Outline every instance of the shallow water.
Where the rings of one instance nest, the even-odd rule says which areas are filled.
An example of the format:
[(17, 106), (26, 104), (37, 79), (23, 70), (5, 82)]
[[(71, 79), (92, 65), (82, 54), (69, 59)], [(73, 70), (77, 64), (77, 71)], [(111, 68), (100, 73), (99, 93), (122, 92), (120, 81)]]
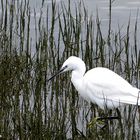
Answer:
[[(132, 35), (133, 37), (135, 23), (137, 19), (137, 32), (139, 36), (140, 34), (140, 20), (139, 15), (140, 1), (136, 0), (114, 0), (112, 4), (112, 9), (111, 24), (111, 28), (114, 33), (120, 32), (118, 31), (121, 30), (122, 36), (125, 36), (129, 20), (130, 18), (130, 35)], [(107, 32), (108, 32), (109, 14), (109, 0), (85, 0), (83, 1), (88, 12), (89, 18), (92, 16), (95, 23), (97, 13), (101, 22), (101, 27), (103, 35), (106, 36)], [(51, 8), (51, 0), (48, 0), (44, 1), (44, 5), (41, 9), (41, 1), (34, 0), (36, 1), (31, 0), (30, 3), (32, 15), (33, 15), (32, 20), (33, 23), (32, 24), (34, 25), (34, 7), (36, 10), (36, 14), (38, 19), (40, 15), (40, 10), (44, 11), (43, 12), (42, 17), (45, 17), (46, 15), (46, 7), (50, 7), (50, 10)], [(74, 17), (75, 15), (75, 5), (78, 5), (79, 2), (81, 2), (81, 0), (75, 1), (76, 0), (72, 0), (70, 1), (71, 5), (71, 7)], [(66, 6), (68, 4), (68, 0), (56, 0), (56, 3), (59, 8), (60, 11), (61, 9), (61, 5), (62, 1)], [(30, 30), (33, 32), (34, 35), (34, 27)], [(58, 32), (57, 27), (55, 30), (56, 34)], [(138, 47), (140, 43), (138, 40)], [(50, 11), (50, 16), (51, 14), (51, 10)], [(131, 40), (132, 42), (134, 41), (132, 40)]]
[[(3, 44), (1, 48), (4, 50), (0, 60), (1, 68), (1, 86), (0, 86), (2, 94), (1, 99), (2, 105), (2, 121), (0, 127), (3, 126), (0, 130), (0, 135), (10, 138), (15, 138), (24, 137), (25, 139), (30, 138), (43, 139), (52, 139), (52, 135), (56, 139), (66, 139), (70, 138), (74, 139), (87, 137), (89, 139), (93, 139), (92, 137), (99, 139), (118, 138), (122, 136), (122, 129), (124, 132), (126, 138), (132, 137), (133, 133), (136, 129), (135, 138), (139, 133), (138, 119), (136, 118), (136, 122), (132, 122), (135, 118), (135, 113), (134, 107), (120, 108), (122, 115), (123, 128), (120, 128), (120, 125), (118, 121), (109, 122), (109, 126), (103, 132), (99, 127), (95, 125), (88, 127), (88, 123), (94, 118), (101, 115), (102, 111), (96, 106), (88, 103), (79, 96), (70, 81), (70, 77), (69, 73), (57, 77), (53, 80), (49, 82), (45, 81), (56, 72), (61, 66), (64, 61), (71, 55), (80, 56), (86, 62), (87, 70), (97, 66), (102, 66), (107, 67), (115, 71), (135, 86), (139, 86), (138, 70), (139, 72), (139, 50), (136, 46), (134, 51), (134, 44), (127, 45), (127, 38), (133, 39), (133, 30), (136, 17), (138, 2), (132, 1), (114, 1), (112, 5), (112, 31), (112, 41), (111, 43), (113, 47), (109, 46), (107, 42), (109, 14), (108, 9), (109, 2), (105, 0), (94, 1), (90, 0), (84, 1), (85, 6), (88, 14), (85, 17), (82, 3), (81, 13), (80, 14), (81, 20), (76, 20), (75, 3), (78, 8), (79, 1), (71, 0), (71, 10), (67, 15), (68, 1), (62, 1), (60, 0), (56, 1), (56, 12), (55, 19), (52, 18), (52, 9), (51, 0), (46, 0), (41, 6), (41, 1), (35, 0), (30, 0), (30, 4), (24, 12), (24, 3), (20, 14), (17, 14), (17, 21), (15, 16), (12, 31), (11, 30), (8, 16), (6, 34), (8, 39), (0, 40)], [(125, 38), (127, 25), (129, 20), (130, 10), (132, 18), (130, 30), (130, 34)], [(5, 44), (9, 44), (8, 40), (11, 37), (11, 43), (13, 48), (19, 48), (14, 52), (10, 50)], [(98, 11), (101, 30), (98, 29), (96, 24), (97, 20), (97, 9)], [(118, 23), (121, 29), (121, 35), (119, 35), (115, 38), (113, 33), (118, 32)], [(23, 42), (25, 51), (19, 51)], [(20, 21), (19, 19), (25, 11), (25, 17)], [(53, 26), (52, 28), (53, 20), (55, 20), (54, 28)], [(61, 16), (58, 19), (58, 10)], [(62, 27), (62, 32), (60, 29), (60, 22)], [(115, 109), (112, 114), (116, 115)], [(12, 38), (9, 33), (10, 30), (12, 34)], [(140, 117), (137, 112), (136, 117)], [(64, 3), (66, 7), (62, 8)], [(139, 17), (137, 20), (139, 26)], [(139, 27), (136, 31), (139, 33)], [(6, 38), (3, 35), (1, 39)], [(47, 6), (49, 11), (47, 14)], [(62, 12), (65, 8), (67, 10)], [(90, 18), (92, 14), (92, 21)], [(66, 20), (64, 23), (64, 16)], [(29, 25), (29, 31), (27, 29)], [(119, 42), (118, 38), (121, 38)], [(32, 31), (28, 34), (26, 33)]]

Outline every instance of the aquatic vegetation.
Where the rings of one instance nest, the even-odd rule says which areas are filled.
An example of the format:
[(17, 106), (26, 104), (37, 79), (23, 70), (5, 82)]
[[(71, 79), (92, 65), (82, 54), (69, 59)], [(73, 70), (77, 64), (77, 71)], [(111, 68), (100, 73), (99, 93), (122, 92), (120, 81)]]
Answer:
[[(89, 15), (86, 8), (83, 3), (76, 4), (75, 12), (72, 11), (70, 0), (67, 6), (62, 2), (59, 6), (53, 1), (48, 7), (43, 0), (39, 13), (35, 10), (30, 9), (30, 0), (12, 1), (5, 0), (5, 2), (1, 1), (0, 26), (0, 94), (0, 134), (3, 138), (8, 139), (66, 139), (70, 138), (73, 139), (100, 139), (139, 139), (139, 113), (137, 110), (137, 106), (128, 106), (120, 109), (122, 120), (108, 121), (108, 126), (102, 130), (96, 125), (89, 127), (88, 126), (92, 119), (101, 115), (102, 111), (96, 106), (81, 99), (74, 88), (69, 79), (69, 73), (59, 76), (51, 82), (47, 83), (47, 79), (59, 69), (62, 64), (69, 56), (74, 55), (81, 57), (86, 64), (87, 70), (97, 66), (102, 66), (107, 67), (116, 72), (130, 82), (130, 83), (139, 88), (140, 50), (138, 46), (137, 19), (136, 21), (134, 33), (130, 36), (131, 19), (128, 19), (128, 23), (125, 36), (122, 36), (122, 30), (118, 26), (118, 31), (114, 31), (111, 27), (110, 23), (107, 34), (104, 36), (102, 32), (102, 27), (100, 17), (97, 15), (96, 19)], [(115, 115), (117, 111), (113, 110), (110, 114)], [(105, 114), (109, 110), (105, 110)], [(110, 21), (111, 23), (111, 17), (109, 17)]]

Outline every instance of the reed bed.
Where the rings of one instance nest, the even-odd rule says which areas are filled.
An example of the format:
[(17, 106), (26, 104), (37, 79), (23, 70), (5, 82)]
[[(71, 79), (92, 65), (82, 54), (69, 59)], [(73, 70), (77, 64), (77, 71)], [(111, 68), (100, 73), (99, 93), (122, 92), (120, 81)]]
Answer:
[[(88, 70), (94, 67), (100, 66), (107, 67), (119, 74), (127, 80), (134, 86), (139, 87), (140, 49), (138, 46), (137, 19), (136, 19), (133, 36), (130, 37), (131, 20), (128, 19), (128, 23), (125, 35), (122, 37), (122, 30), (118, 27), (117, 31), (111, 28), (111, 2), (110, 5), (110, 14), (107, 34), (103, 36), (101, 23), (102, 22), (97, 14), (96, 19), (89, 15), (86, 8), (82, 2), (77, 4), (74, 13), (71, 9), (71, 4), (69, 0), (67, 6), (63, 2), (58, 6), (56, 2), (52, 1), (51, 6), (46, 6), (44, 0), (42, 0), (39, 17), (35, 9), (31, 9), (29, 0), (13, 1), (6, 0), (5, 2), (1, 1), (0, 26), (0, 137), (3, 139), (42, 139), (46, 140), (79, 139), (110, 140), (139, 139), (140, 135), (139, 128), (139, 110), (137, 106), (129, 105), (125, 107), (120, 107), (121, 120), (117, 120), (109, 121), (106, 128), (102, 129), (95, 124), (88, 126), (92, 119), (101, 115), (103, 111), (99, 109), (96, 105), (88, 103), (78, 96), (77, 92), (70, 81), (69, 73), (59, 76), (50, 82), (46, 80), (60, 68), (62, 64), (69, 56), (74, 55), (81, 57), (85, 62)], [(111, 114), (116, 115), (116, 111), (112, 110)], [(109, 111), (105, 110), (104, 113)]]

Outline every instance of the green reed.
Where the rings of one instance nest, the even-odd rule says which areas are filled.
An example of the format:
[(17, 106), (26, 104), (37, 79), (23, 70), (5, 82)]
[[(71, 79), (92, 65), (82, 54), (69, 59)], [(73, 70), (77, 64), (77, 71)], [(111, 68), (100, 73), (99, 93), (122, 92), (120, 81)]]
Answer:
[[(74, 14), (73, 13), (70, 0), (67, 5), (62, 2), (59, 6), (52, 0), (52, 4), (45, 9), (45, 5), (43, 0), (41, 5), (39, 18), (37, 15), (36, 9), (31, 9), (29, 0), (19, 2), (14, 0), (11, 2), (7, 0), (5, 2), (1, 1), (1, 6), (2, 12), (0, 16), (1, 21), (0, 24), (0, 76), (1, 74), (0, 83), (0, 135), (5, 139), (69, 139), (106, 139), (110, 140), (131, 139), (139, 139), (139, 114), (137, 111), (137, 107), (131, 106), (131, 105), (120, 109), (122, 120), (109, 121), (106, 129), (101, 129), (96, 125), (88, 126), (89, 122), (94, 118), (102, 114), (103, 111), (99, 109), (96, 105), (90, 104), (85, 101), (78, 96), (77, 92), (70, 81), (69, 73), (56, 77), (51, 83), (46, 80), (60, 68), (62, 64), (69, 56), (74, 55), (81, 57), (85, 62), (88, 70), (97, 66), (103, 66), (115, 71), (135, 86), (139, 87), (140, 52), (138, 47), (137, 18), (135, 24), (135, 28), (132, 39), (130, 35), (131, 18), (129, 18), (125, 36), (122, 36), (122, 32), (119, 26), (117, 33), (111, 29), (111, 13), (109, 19), (108, 31), (105, 38), (103, 35), (101, 23), (102, 22), (97, 14), (96, 19), (89, 15), (85, 6), (82, 2), (76, 5)], [(114, 109), (111, 114), (116, 116), (117, 112)], [(109, 11), (111, 12), (111, 3)], [(107, 109), (103, 112), (109, 112)], [(134, 39), (134, 43), (130, 41)]]

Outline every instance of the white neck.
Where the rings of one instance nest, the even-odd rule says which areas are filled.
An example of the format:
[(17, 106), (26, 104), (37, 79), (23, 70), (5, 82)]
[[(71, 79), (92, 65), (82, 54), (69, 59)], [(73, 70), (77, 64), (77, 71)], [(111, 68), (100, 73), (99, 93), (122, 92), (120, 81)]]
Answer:
[(81, 90), (82, 86), (83, 78), (84, 74), (85, 73), (79, 70), (74, 70), (73, 69), (72, 74), (71, 80), (73, 84), (78, 92)]

